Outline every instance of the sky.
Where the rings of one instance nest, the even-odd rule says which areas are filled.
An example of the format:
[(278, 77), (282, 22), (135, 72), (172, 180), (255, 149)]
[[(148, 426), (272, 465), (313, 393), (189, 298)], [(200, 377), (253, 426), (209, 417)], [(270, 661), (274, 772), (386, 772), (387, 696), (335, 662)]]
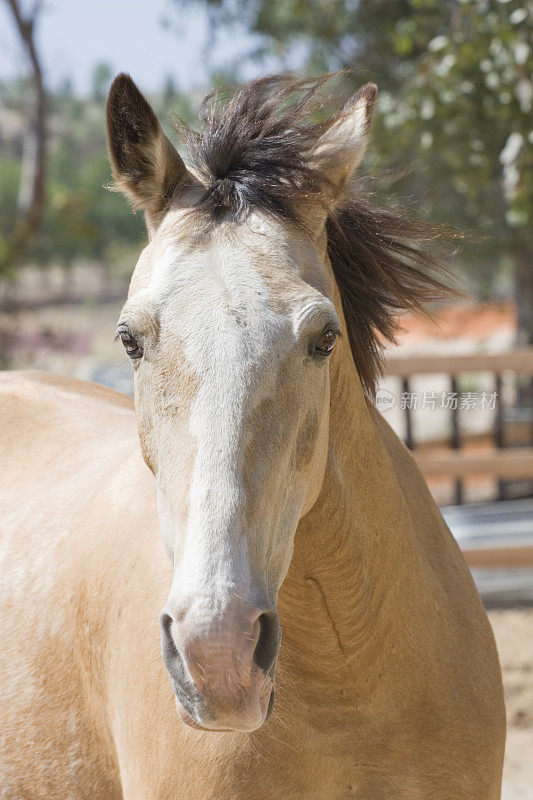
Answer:
[[(208, 13), (200, 3), (186, 11), (171, 0), (46, 0), (38, 30), (38, 43), (43, 62), (47, 84), (52, 88), (58, 86), (65, 77), (69, 77), (78, 93), (90, 93), (92, 71), (96, 63), (106, 61), (116, 72), (127, 71), (148, 92), (160, 88), (166, 76), (171, 75), (178, 89), (191, 90), (206, 87), (211, 69), (247, 51), (253, 45), (250, 36), (243, 31), (226, 33), (215, 50), (209, 49), (210, 65), (206, 64), (206, 45), (208, 41)], [(0, 78), (24, 74), (25, 62), (5, 1), (0, 0)], [(172, 19), (174, 30), (165, 30), (161, 22), (164, 17)], [(253, 77), (249, 70), (243, 77)]]

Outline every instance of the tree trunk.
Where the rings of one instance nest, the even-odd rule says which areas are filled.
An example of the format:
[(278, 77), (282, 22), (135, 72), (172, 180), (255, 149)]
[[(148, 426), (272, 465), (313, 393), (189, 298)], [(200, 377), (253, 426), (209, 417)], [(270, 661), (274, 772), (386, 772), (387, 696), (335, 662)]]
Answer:
[(29, 120), (24, 139), (24, 148), (18, 202), (19, 213), (0, 259), (0, 273), (10, 273), (25, 253), (31, 240), (40, 229), (45, 199), (45, 174), (47, 143), (46, 128), (46, 99), (42, 71), (34, 39), (35, 24), (42, 5), (40, 0), (36, 1), (30, 14), (24, 17), (18, 0), (5, 0), (10, 9), (21, 41), (31, 66), (30, 80), (31, 88)]
[[(35, 43), (35, 24), (42, 7), (42, 0), (34, 0), (32, 9), (24, 16), (19, 0), (5, 0), (12, 14), (17, 31), (30, 64), (30, 75), (31, 91), (29, 99), (28, 123), (24, 138), (24, 142), (20, 184), (18, 196), (18, 213), (11, 232), (3, 243), (0, 256), (0, 275), (12, 276), (14, 270), (26, 253), (31, 242), (41, 227), (45, 198), (45, 179), (47, 148), (46, 115), (46, 97), (41, 66)], [(11, 356), (13, 333), (17, 321), (13, 310), (5, 327), (0, 326), (0, 368), (8, 368), (11, 364)]]

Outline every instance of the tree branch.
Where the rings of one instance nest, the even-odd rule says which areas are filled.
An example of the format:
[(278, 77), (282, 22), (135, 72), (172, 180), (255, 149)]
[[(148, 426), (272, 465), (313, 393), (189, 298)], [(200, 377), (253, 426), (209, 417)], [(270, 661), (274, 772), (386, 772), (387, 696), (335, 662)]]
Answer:
[(3, 251), (0, 255), (0, 273), (10, 271), (25, 253), (32, 239), (41, 228), (45, 197), (45, 180), (47, 145), (46, 116), (46, 98), (42, 70), (35, 43), (35, 24), (42, 7), (42, 0), (35, 0), (31, 13), (24, 17), (18, 0), (5, 0), (12, 14), (14, 22), (31, 68), (31, 93), (29, 107), (29, 122), (25, 133), (20, 184), (18, 198), (18, 215), (11, 233), (4, 244)]

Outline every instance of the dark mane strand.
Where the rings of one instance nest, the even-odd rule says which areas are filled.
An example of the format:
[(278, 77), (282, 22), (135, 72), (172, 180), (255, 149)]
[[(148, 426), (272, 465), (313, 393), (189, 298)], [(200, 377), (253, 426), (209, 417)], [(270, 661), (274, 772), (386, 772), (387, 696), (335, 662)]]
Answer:
[(311, 79), (294, 79), (284, 74), (256, 80), (242, 86), (222, 105), (222, 93), (214, 93), (205, 97), (200, 115), (201, 132), (192, 131), (182, 120), (177, 123), (179, 134), (186, 143), (192, 164), (208, 188), (197, 205), (214, 219), (229, 215), (238, 217), (255, 208), (295, 222), (299, 221), (298, 208), (304, 198), (314, 196), (315, 202), (319, 201), (321, 189), (320, 177), (312, 167), (309, 156), (318, 138), (332, 121), (316, 122), (309, 119), (323, 108), (324, 102), (319, 93), (329, 75)]
[[(304, 205), (321, 202), (321, 191), (329, 182), (328, 175), (320, 171), (311, 156), (318, 138), (338, 117), (315, 123), (312, 117), (326, 105), (319, 94), (329, 75), (309, 80), (295, 80), (283, 75), (253, 81), (241, 87), (222, 105), (220, 94), (209, 95), (204, 102), (201, 115), (202, 131), (197, 133), (178, 121), (178, 132), (187, 145), (192, 165), (208, 188), (194, 208), (215, 222), (223, 217), (238, 218), (255, 208), (301, 225), (300, 211)], [(449, 231), (402, 215), (394, 211), (374, 205), (366, 196), (361, 184), (354, 183), (346, 196), (327, 218), (328, 252), (341, 296), (353, 357), (365, 392), (372, 397), (382, 368), (382, 352), (387, 342), (394, 343), (399, 329), (398, 316), (406, 310), (422, 310), (423, 303), (454, 295), (440, 280), (446, 273), (438, 258), (430, 253), (433, 243), (444, 235), (449, 239)]]
[(437, 240), (452, 240), (454, 233), (447, 229), (403, 216), (391, 210), (374, 205), (354, 190), (355, 194), (347, 199), (330, 214), (327, 224), (328, 253), (340, 293), (354, 361), (365, 392), (371, 397), (375, 395), (376, 382), (382, 371), (382, 356), (386, 343), (396, 343), (396, 336), (400, 329), (398, 317), (407, 310), (424, 312), (423, 304), (459, 294), (441, 282), (448, 272), (437, 256), (428, 251), (427, 246), (434, 246)]

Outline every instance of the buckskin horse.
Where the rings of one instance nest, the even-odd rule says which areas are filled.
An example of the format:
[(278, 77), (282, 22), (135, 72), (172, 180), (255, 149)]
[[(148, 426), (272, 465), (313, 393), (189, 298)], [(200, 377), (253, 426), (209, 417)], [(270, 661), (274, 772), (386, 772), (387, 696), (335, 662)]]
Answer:
[(364, 154), (377, 88), (366, 84), (334, 118), (316, 117), (323, 81), (271, 77), (244, 85), (225, 101), (208, 100), (199, 133), (180, 126), (191, 164), (187, 167), (131, 78), (120, 74), (112, 85), (107, 106), (108, 143), (115, 184), (145, 214), (149, 240), (136, 266), (116, 331), (134, 367), (135, 401), (97, 385), (38, 373), (4, 375), (1, 382), (2, 455), (1, 716), (2, 738), (0, 797), (9, 800), (395, 800), (494, 800), (499, 797), (505, 730), (500, 670), (492, 632), (467, 567), (413, 459), (371, 403), (384, 340), (393, 340), (398, 313), (440, 293), (425, 226), (373, 205), (353, 176)]

